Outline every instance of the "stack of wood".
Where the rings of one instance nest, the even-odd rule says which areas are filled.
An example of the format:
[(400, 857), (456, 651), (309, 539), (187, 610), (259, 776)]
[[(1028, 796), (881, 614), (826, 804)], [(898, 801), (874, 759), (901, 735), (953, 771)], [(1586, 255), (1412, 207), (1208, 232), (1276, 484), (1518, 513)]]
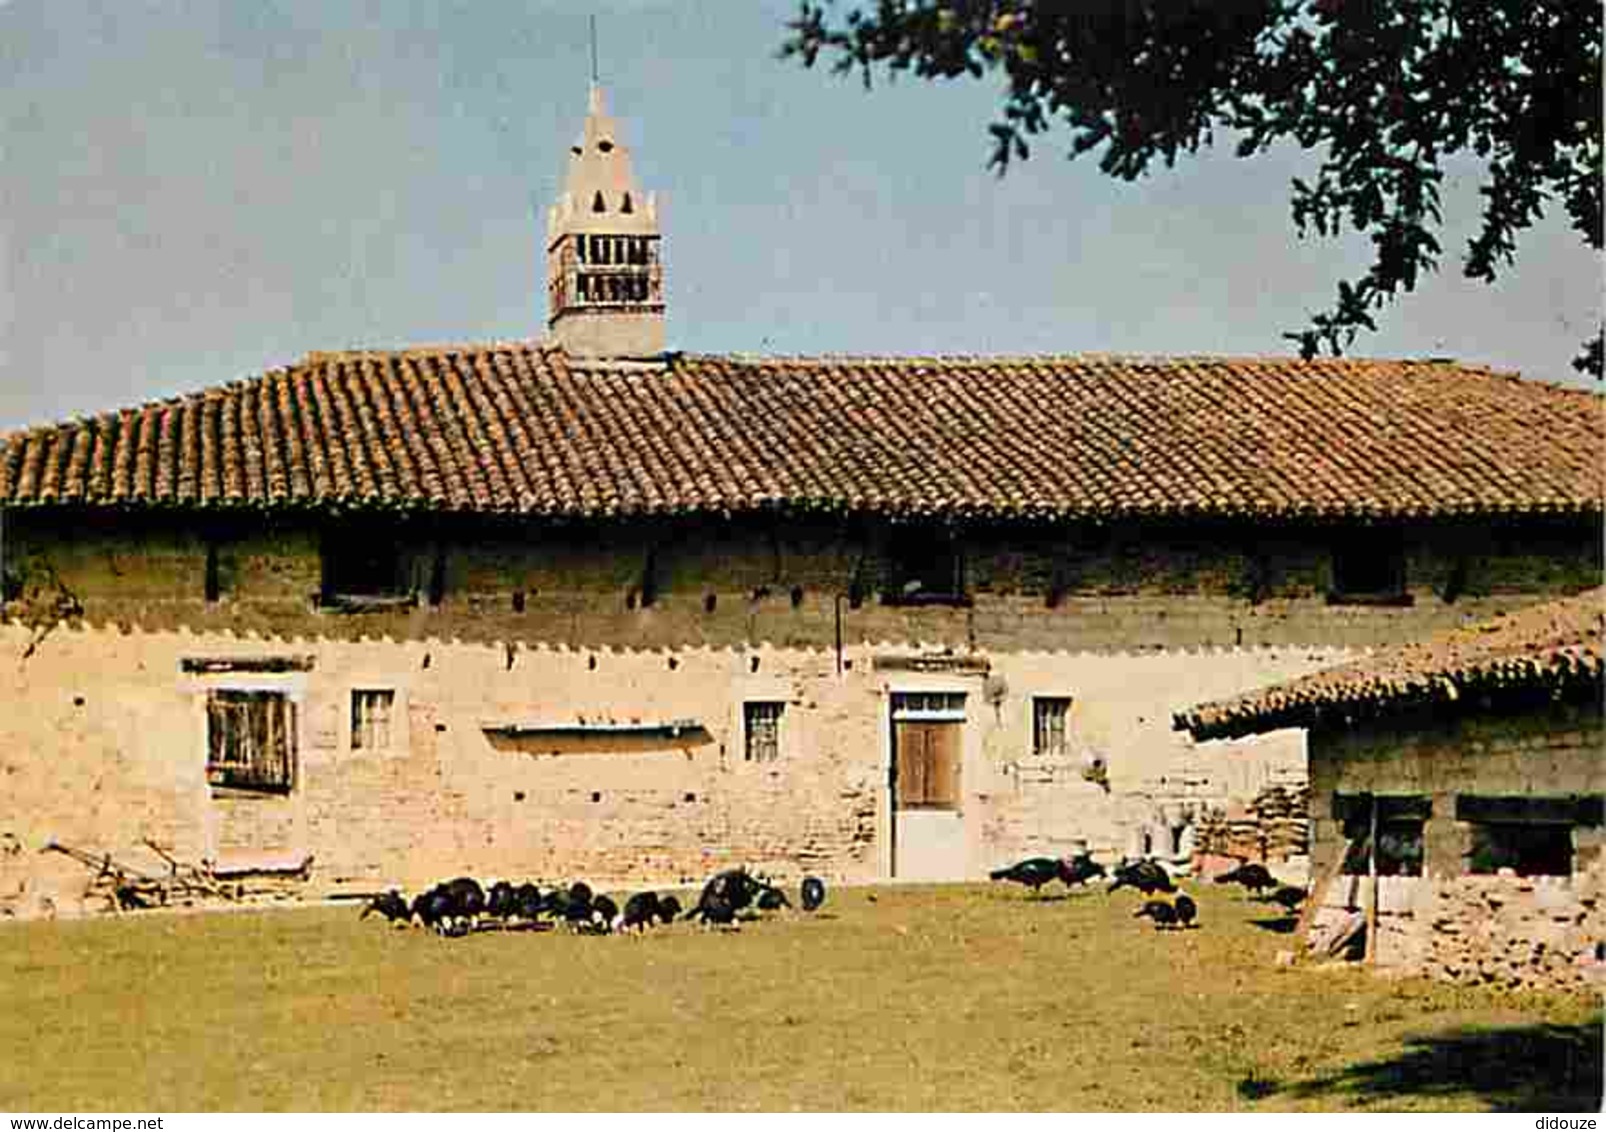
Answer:
[(1198, 852), (1210, 856), (1274, 862), (1309, 853), (1309, 788), (1305, 785), (1293, 786), (1273, 785), (1265, 788), (1249, 803), (1230, 803), (1226, 808), (1212, 807), (1201, 813), (1197, 823), (1196, 847)]
[(1279, 785), (1268, 786), (1249, 806), (1257, 819), (1265, 846), (1265, 859), (1278, 861), (1309, 853), (1309, 789), (1308, 784), (1291, 788)]

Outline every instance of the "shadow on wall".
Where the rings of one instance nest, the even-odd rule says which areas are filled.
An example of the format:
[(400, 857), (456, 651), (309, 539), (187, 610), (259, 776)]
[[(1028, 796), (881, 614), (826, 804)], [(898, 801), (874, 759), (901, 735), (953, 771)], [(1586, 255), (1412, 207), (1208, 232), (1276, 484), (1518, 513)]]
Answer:
[(1494, 1029), (1468, 1028), (1408, 1039), (1406, 1050), (1390, 1060), (1358, 1063), (1333, 1075), (1283, 1087), (1284, 1095), (1308, 1099), (1328, 1097), (1361, 1107), (1387, 1109), (1411, 1098), (1474, 1096), (1497, 1112), (1599, 1112), (1602, 1104), (1602, 1017), (1592, 1022), (1573, 1026), (1549, 1025)]

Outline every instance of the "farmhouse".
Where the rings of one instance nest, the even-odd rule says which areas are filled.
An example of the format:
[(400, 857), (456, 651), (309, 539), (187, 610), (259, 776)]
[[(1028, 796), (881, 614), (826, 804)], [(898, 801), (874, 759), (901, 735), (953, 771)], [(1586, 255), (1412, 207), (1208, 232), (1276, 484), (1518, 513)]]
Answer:
[(1377, 963), (1466, 982), (1571, 986), (1599, 967), (1606, 926), (1603, 809), (1606, 787), (1602, 714), (1604, 589), (1594, 589), (1572, 598), (1534, 606), (1497, 620), (1381, 652), (1361, 661), (1179, 713), (1176, 723), (1201, 739), (1234, 739), (1282, 728), (1308, 729), (1313, 809), (1313, 873), (1319, 878), (1317, 932), (1347, 911), (1374, 907)]
[(320, 885), (414, 882), (447, 874), (677, 878), (729, 862), (850, 879), (970, 877), (1023, 852), (1172, 850), (1191, 809), (1305, 773), (1300, 734), (1272, 735), (1225, 768), (1169, 727), (1174, 712), (1600, 583), (1603, 483), (1600, 399), (1450, 362), (1189, 358), (772, 358), (666, 352), (658, 205), (635, 184), (627, 150), (596, 94), (547, 231), (548, 334), (530, 342), (320, 353), (246, 381), (7, 436), (0, 458), (6, 664), (0, 668), (0, 831), (30, 850), (52, 839), (116, 855), (153, 841), (181, 859), (244, 868), (311, 859)]

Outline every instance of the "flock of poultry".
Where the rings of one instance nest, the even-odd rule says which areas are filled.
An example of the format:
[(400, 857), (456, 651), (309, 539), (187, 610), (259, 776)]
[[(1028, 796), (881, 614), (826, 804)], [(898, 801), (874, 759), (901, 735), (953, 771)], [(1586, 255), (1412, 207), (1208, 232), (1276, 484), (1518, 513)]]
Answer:
[[(1176, 883), (1169, 872), (1157, 861), (1148, 858), (1116, 864), (1107, 892), (1112, 893), (1125, 886), (1135, 889), (1148, 898), (1134, 914), (1134, 918), (1149, 918), (1158, 930), (1197, 928), (1198, 904), (1185, 893), (1177, 893)], [(1062, 858), (1033, 857), (990, 872), (991, 880), (1018, 883), (1032, 890), (1035, 896), (1044, 885), (1057, 880), (1069, 889), (1111, 875), (1085, 852)], [(1240, 863), (1236, 868), (1215, 878), (1216, 883), (1237, 883), (1259, 898), (1271, 889), (1269, 899), (1283, 906), (1292, 915), (1307, 896), (1305, 889), (1280, 883), (1261, 863)], [(1176, 893), (1174, 900), (1155, 898), (1158, 893)]]
[[(488, 891), (472, 878), (461, 877), (438, 884), (408, 900), (395, 888), (373, 897), (362, 911), (362, 918), (374, 913), (399, 926), (416, 924), (445, 936), (461, 936), (475, 930), (541, 930), (562, 924), (582, 934), (638, 933), (679, 919), (700, 921), (706, 926), (732, 927), (739, 921), (793, 907), (782, 888), (743, 867), (718, 872), (704, 885), (695, 906), (685, 912), (677, 896), (644, 890), (627, 897), (622, 908), (614, 899), (582, 881), (545, 890), (533, 883), (495, 882)], [(1125, 860), (1108, 871), (1085, 852), (1062, 858), (1032, 857), (989, 873), (991, 880), (1020, 884), (1038, 896), (1044, 885), (1057, 880), (1069, 889), (1109, 876), (1109, 894), (1128, 886), (1147, 898), (1133, 917), (1149, 919), (1158, 931), (1198, 927), (1198, 905), (1189, 895), (1177, 891), (1176, 882), (1163, 865), (1153, 859)], [(1216, 883), (1237, 883), (1257, 897), (1279, 903), (1292, 915), (1307, 896), (1305, 889), (1280, 883), (1262, 864), (1244, 863), (1214, 879)], [(825, 884), (810, 875), (799, 884), (798, 905), (806, 912), (816, 911), (826, 900)]]
[[(639, 933), (677, 919), (696, 920), (711, 926), (734, 926), (737, 921), (793, 906), (783, 890), (765, 878), (739, 868), (719, 872), (705, 884), (694, 908), (684, 912), (677, 896), (644, 890), (628, 896), (622, 908), (614, 899), (583, 881), (548, 889), (531, 882), (496, 881), (487, 890), (474, 878), (461, 877), (439, 883), (409, 900), (396, 888), (372, 897), (364, 907), (360, 919), (376, 913), (397, 927), (415, 924), (445, 936), (462, 936), (476, 930), (545, 930), (562, 924), (581, 934)], [(809, 875), (800, 884), (799, 905), (806, 913), (816, 911), (826, 899), (824, 882)]]

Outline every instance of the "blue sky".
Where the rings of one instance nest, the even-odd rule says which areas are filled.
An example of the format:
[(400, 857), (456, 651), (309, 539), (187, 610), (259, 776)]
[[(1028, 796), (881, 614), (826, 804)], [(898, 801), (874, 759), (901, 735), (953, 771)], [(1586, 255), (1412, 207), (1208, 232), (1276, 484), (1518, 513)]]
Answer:
[[(1287, 183), (1311, 164), (1297, 149), (1239, 162), (1227, 147), (1131, 185), (1102, 178), (1091, 159), (1067, 162), (1061, 136), (1000, 180), (984, 169), (995, 88), (985, 83), (863, 85), (775, 58), (793, 3), (266, 1), (232, 4), (171, 0), (0, 0), (0, 428), (99, 411), (250, 375), (318, 349), (531, 338), (544, 328), (543, 222), (586, 105), (588, 15), (598, 13), (603, 80), (644, 184), (663, 201), (670, 346), (684, 350), (784, 353), (1286, 353), (1280, 334), (1328, 303), (1338, 277), (1366, 263), (1365, 241), (1298, 241), (1288, 220)], [(1477, 218), (1472, 166), (1452, 172), (1445, 271), (1388, 312), (1383, 332), (1357, 344), (1368, 356), (1453, 356), (1552, 380), (1576, 380), (1567, 364), (1601, 311), (1602, 266), (1556, 217), (1527, 235), (1510, 278), (1494, 289), (1459, 278), (1460, 251)]]

